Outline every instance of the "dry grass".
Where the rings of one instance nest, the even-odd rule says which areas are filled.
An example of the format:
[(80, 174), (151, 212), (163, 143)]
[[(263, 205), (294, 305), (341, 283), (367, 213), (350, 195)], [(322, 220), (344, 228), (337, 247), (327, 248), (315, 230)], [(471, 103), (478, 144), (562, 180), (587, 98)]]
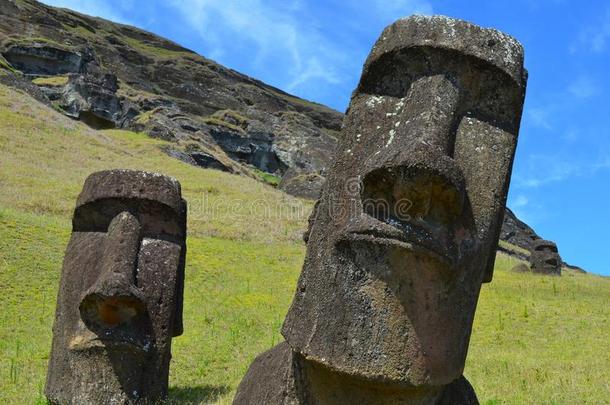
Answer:
[(61, 87), (67, 84), (69, 79), (67, 76), (51, 76), (49, 77), (43, 77), (35, 78), (32, 82), (37, 85), (41, 86), (54, 87)]
[(74, 202), (87, 175), (94, 171), (111, 168), (130, 168), (161, 172), (175, 177), (180, 181), (189, 204), (189, 233), (195, 236), (214, 236), (232, 240), (244, 240), (269, 243), (299, 241), (312, 204), (290, 197), (268, 186), (245, 177), (190, 166), (167, 156), (158, 148), (166, 142), (149, 138), (143, 134), (115, 130), (105, 131), (94, 131), (55, 112), (2, 85), (0, 89), (0, 145), (2, 152), (0, 176), (0, 205), (34, 213), (67, 217), (71, 215)]

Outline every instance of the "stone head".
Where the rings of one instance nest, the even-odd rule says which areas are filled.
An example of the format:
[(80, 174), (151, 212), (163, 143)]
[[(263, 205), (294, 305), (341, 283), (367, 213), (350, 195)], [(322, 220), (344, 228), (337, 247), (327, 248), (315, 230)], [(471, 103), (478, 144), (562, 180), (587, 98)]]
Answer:
[(174, 179), (163, 175), (138, 171), (113, 170), (94, 173), (88, 177), (78, 198), (73, 218), (72, 234), (65, 255), (58, 296), (52, 350), (47, 379), (46, 394), (53, 403), (149, 403), (166, 395), (169, 364), (171, 356), (171, 337), (182, 334), (182, 304), (186, 247), (186, 203), (181, 197), (180, 184)]
[(400, 20), (386, 28), (372, 49), (348, 109), (334, 163), (310, 221), (306, 259), (293, 303), (283, 326), (283, 334), (293, 350), (305, 357), (339, 372), (370, 380), (388, 381), (409, 386), (435, 386), (450, 383), (462, 374), (481, 282), (491, 281), (497, 244), (510, 178), (526, 86), (522, 47), (516, 40), (499, 32), (449, 18), (416, 16)]
[(557, 246), (554, 242), (541, 239), (533, 241), (530, 258), (531, 270), (536, 273), (547, 274), (560, 275), (562, 262), (561, 258), (558, 252)]

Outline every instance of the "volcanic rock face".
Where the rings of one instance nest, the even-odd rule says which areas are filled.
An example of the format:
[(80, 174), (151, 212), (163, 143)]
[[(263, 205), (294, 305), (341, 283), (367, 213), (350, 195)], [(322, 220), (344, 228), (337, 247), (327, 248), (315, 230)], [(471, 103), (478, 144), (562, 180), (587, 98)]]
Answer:
[[(114, 127), (144, 131), (151, 135), (175, 142), (174, 155), (189, 155), (195, 164), (245, 174), (254, 168), (282, 177), (288, 170), (294, 174), (290, 189), (300, 193), (298, 182), (308, 174), (321, 174), (328, 164), (336, 143), (336, 135), (340, 129), (343, 115), (326, 107), (300, 99), (206, 59), (181, 46), (142, 30), (79, 14), (68, 10), (49, 7), (32, 0), (0, 1), (0, 53), (12, 67), (24, 73), (28, 78), (69, 76), (68, 83), (61, 87), (41, 84), (50, 99), (68, 114), (99, 128)], [(309, 194), (310, 183), (306, 181), (303, 194)]]
[(537, 239), (541, 239), (533, 229), (517, 218), (513, 212), (510, 209), (506, 208), (500, 235), (500, 239), (527, 250), (531, 250), (533, 244)]
[(40, 75), (56, 75), (81, 72), (83, 59), (80, 54), (53, 47), (40, 44), (33, 44), (28, 46), (24, 45), (8, 45), (3, 53), (6, 60), (15, 68), (27, 74)]
[(558, 253), (557, 245), (554, 242), (540, 239), (533, 242), (530, 258), (530, 265), (533, 272), (542, 274), (561, 275), (561, 271), (562, 261)]
[(491, 280), (520, 121), (526, 82), (521, 45), (508, 35), (445, 17), (412, 17), (398, 21), (385, 29), (365, 63), (360, 83), (353, 94), (334, 162), (311, 220), (311, 228), (307, 236), (307, 254), (295, 296), (282, 328), (286, 342), (257, 357), (241, 384), (234, 403), (401, 404), (477, 404), (475, 393), (462, 375), (480, 284)]
[(171, 355), (171, 338), (182, 334), (182, 304), (186, 247), (186, 204), (181, 197), (180, 185), (176, 180), (159, 174), (134, 171), (116, 170), (95, 173), (89, 176), (78, 199), (73, 219), (73, 229), (64, 260), (58, 297), (52, 347), (45, 391), (47, 398), (54, 404), (145, 404), (156, 403), (167, 395), (169, 366)]

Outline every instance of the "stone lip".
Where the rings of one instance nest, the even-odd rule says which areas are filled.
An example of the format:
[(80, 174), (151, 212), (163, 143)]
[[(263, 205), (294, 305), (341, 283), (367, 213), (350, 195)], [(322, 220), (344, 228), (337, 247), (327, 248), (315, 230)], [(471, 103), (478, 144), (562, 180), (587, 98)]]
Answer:
[(115, 169), (96, 172), (90, 175), (86, 180), (82, 191), (78, 197), (76, 207), (78, 208), (98, 200), (115, 198), (126, 199), (141, 199), (157, 201), (169, 207), (177, 213), (182, 212), (183, 206), (180, 183), (176, 179), (162, 174), (142, 171), (122, 169)]
[(495, 66), (505, 72), (521, 87), (525, 86), (527, 75), (526, 71), (522, 68), (524, 56), (523, 46), (514, 38), (495, 29), (481, 27), (465, 21), (444, 16), (429, 16), (416, 15), (409, 17), (403, 18), (386, 27), (375, 44), (371, 53), (364, 64), (364, 75), (373, 64), (386, 54), (395, 53), (411, 48), (426, 47), (453, 50), (482, 60)]

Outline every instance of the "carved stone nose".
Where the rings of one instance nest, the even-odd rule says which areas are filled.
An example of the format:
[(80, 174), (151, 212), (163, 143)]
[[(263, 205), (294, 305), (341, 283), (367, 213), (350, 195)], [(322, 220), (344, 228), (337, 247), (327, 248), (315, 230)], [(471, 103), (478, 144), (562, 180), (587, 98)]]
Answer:
[[(460, 91), (453, 81), (444, 75), (435, 75), (419, 78), (413, 82), (404, 100), (404, 105), (397, 119), (396, 137), (403, 139), (408, 145), (420, 141), (428, 152), (433, 151), (445, 155), (452, 156), (454, 141), (454, 126), (460, 103)], [(411, 148), (404, 148), (403, 159), (407, 159)]]
[(125, 211), (117, 215), (111, 222), (108, 229), (101, 266), (100, 277), (84, 295), (79, 307), (82, 320), (90, 329), (95, 330), (101, 328), (106, 329), (129, 323), (147, 310), (142, 292), (135, 284), (135, 277), (140, 241), (141, 226), (137, 218), (130, 213)]

